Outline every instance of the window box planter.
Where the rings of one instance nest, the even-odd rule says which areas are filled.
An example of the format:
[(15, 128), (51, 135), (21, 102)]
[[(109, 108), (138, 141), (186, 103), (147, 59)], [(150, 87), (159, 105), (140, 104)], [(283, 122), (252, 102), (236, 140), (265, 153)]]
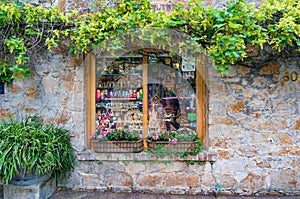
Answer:
[(167, 149), (167, 151), (172, 152), (177, 152), (181, 153), (186, 152), (190, 152), (188, 153), (195, 151), (197, 147), (198, 142), (196, 141), (180, 141), (175, 144), (173, 144), (169, 141), (157, 141), (147, 140), (148, 144), (148, 147), (150, 151), (154, 152), (156, 148), (161, 147), (163, 147)]
[(100, 153), (138, 153), (144, 150), (143, 140), (133, 141), (112, 141), (96, 140), (92, 140), (93, 145), (94, 147), (94, 151)]

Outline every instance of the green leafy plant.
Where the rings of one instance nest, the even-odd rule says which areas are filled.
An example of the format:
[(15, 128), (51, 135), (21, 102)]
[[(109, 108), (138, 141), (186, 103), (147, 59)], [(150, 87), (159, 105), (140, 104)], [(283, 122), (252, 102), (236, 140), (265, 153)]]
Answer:
[[(176, 157), (185, 158), (189, 155), (196, 155), (202, 152), (202, 142), (199, 140), (198, 140), (193, 148), (186, 148), (186, 151), (179, 152), (173, 149), (172, 145), (160, 145), (156, 146), (152, 149), (149, 149), (145, 151), (145, 152), (154, 157), (161, 158), (166, 158), (164, 157), (172, 158)], [(192, 165), (193, 161), (188, 160), (187, 163), (191, 163)]]
[[(192, 40), (201, 46), (212, 59), (216, 70), (221, 74), (228, 74), (230, 65), (247, 58), (246, 46), (251, 45), (262, 48), (267, 45), (273, 47), (277, 52), (290, 49), (300, 50), (299, 32), (300, 10), (298, 2), (294, 0), (269, 0), (262, 3), (258, 10), (244, 0), (239, 0), (232, 2), (222, 10), (203, 5), (201, 0), (195, 0), (189, 1), (188, 8), (179, 3), (170, 13), (153, 11), (149, 0), (123, 0), (114, 6), (109, 6), (99, 2), (92, 6), (91, 13), (80, 13), (76, 11), (71, 11), (67, 14), (60, 12), (58, 8), (47, 9), (39, 6), (35, 7), (29, 4), (17, 2), (10, 2), (3, 0), (0, 6), (0, 81), (10, 82), (16, 77), (22, 77), (29, 76), (28, 62), (31, 56), (43, 49), (55, 49), (64, 43), (70, 52), (78, 56), (96, 49), (111, 51), (126, 49), (127, 41), (134, 43), (143, 42), (153, 44), (158, 41), (161, 48), (172, 48), (172, 42), (167, 34), (162, 31), (146, 31), (152, 28), (171, 29), (189, 35)], [(180, 42), (176, 48), (178, 52), (195, 49), (190, 41)], [(140, 34), (135, 33), (138, 28)]]
[[(153, 156), (160, 158), (169, 157), (169, 158), (176, 157), (185, 158), (189, 155), (195, 155), (199, 154), (202, 150), (202, 143), (198, 138), (197, 134), (194, 131), (187, 128), (183, 128), (175, 131), (169, 131), (147, 137), (148, 141), (148, 142), (152, 142), (151, 144), (156, 146), (146, 151), (148, 153)], [(178, 152), (176, 149), (176, 145), (180, 145), (180, 149)], [(193, 162), (192, 161), (188, 161), (188, 163), (192, 164)], [(157, 145), (153, 143), (158, 142)], [(190, 143), (192, 144), (187, 144)]]
[[(58, 8), (54, 8), (46, 9), (39, 6), (32, 6), (34, 5), (18, 2), (10, 2), (4, 1), (4, 3), (0, 3), (0, 44), (1, 48), (0, 59), (0, 81), (6, 82), (10, 82), (15, 78), (29, 77), (30, 75), (28, 64), (30, 58), (29, 54), (36, 55), (34, 52), (38, 53), (41, 49), (45, 49), (49, 39), (53, 37), (52, 35), (57, 33), (57, 30), (62, 29), (67, 25), (69, 20), (70, 20), (71, 14), (66, 14), (60, 12)], [(55, 41), (53, 41), (53, 47), (55, 47)], [(51, 42), (53, 39), (50, 39)]]
[(107, 130), (103, 130), (99, 129), (95, 132), (93, 132), (91, 137), (89, 138), (94, 140), (113, 141), (137, 141), (141, 139), (136, 131), (130, 132), (126, 130), (122, 129), (117, 129), (111, 130), (113, 129)]
[(61, 178), (66, 174), (66, 172), (72, 169), (75, 162), (75, 157), (74, 150), (70, 142), (70, 135), (68, 130), (54, 125), (42, 122), (41, 118), (35, 115), (36, 116), (27, 116), (18, 121), (11, 118), (7, 120), (2, 120), (0, 123), (0, 179), (4, 180), (8, 183), (17, 175), (35, 174), (36, 175), (52, 175)]
[(194, 141), (198, 140), (197, 133), (196, 135), (195, 131), (185, 128), (181, 128), (181, 129), (174, 131), (166, 131), (159, 134), (151, 135), (148, 136), (147, 139), (153, 141), (168, 141), (173, 144), (176, 144), (177, 142), (184, 141)]

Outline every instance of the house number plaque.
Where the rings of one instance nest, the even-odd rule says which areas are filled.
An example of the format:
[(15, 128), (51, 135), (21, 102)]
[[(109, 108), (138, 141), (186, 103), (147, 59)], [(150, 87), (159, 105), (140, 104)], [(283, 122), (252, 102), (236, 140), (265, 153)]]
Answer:
[(0, 82), (0, 94), (4, 94), (5, 88), (4, 83), (2, 82)]
[(283, 72), (283, 78), (284, 82), (289, 82), (289, 81), (293, 82), (297, 82), (298, 80), (298, 73), (295, 71), (289, 71), (287, 70)]

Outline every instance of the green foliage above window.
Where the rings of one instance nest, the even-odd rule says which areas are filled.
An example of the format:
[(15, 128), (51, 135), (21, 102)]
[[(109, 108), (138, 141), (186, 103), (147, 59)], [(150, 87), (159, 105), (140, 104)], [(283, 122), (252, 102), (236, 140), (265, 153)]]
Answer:
[[(141, 31), (153, 28), (172, 29), (186, 34), (199, 44), (214, 61), (214, 65), (218, 72), (222, 74), (228, 73), (228, 66), (248, 56), (245, 50), (247, 45), (255, 45), (262, 48), (266, 45), (271, 45), (279, 52), (286, 48), (293, 48), (300, 51), (300, 4), (294, 0), (269, 0), (262, 4), (259, 9), (255, 9), (252, 5), (242, 0), (229, 4), (227, 8), (218, 10), (211, 7), (203, 7), (200, 0), (194, 0), (190, 2), (187, 8), (180, 4), (169, 13), (152, 11), (152, 7), (148, 0), (124, 0), (114, 7), (106, 6), (99, 2), (97, 6), (93, 6), (93, 13), (79, 14), (76, 10), (66, 14), (60, 12), (58, 8), (47, 9), (42, 7), (19, 3), (13, 3), (2, 0), (0, 4), (0, 43), (1, 47), (0, 60), (0, 81), (11, 82), (13, 78), (29, 76), (28, 61), (31, 54), (45, 48), (51, 49), (59, 46), (62, 41), (67, 42), (71, 53), (79, 55), (100, 47), (107, 50), (118, 50), (124, 48), (128, 39), (134, 41), (138, 39), (152, 43), (159, 41), (162, 47), (170, 45), (170, 39), (160, 31), (154, 31), (150, 34), (133, 34), (137, 29)], [(180, 45), (179, 51), (191, 47), (188, 42)]]

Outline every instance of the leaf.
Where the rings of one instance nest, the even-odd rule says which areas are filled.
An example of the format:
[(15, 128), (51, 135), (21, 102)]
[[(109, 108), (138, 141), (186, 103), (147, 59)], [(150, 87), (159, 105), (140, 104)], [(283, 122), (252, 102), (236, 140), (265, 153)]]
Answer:
[(229, 51), (225, 52), (225, 56), (230, 56), (231, 54), (231, 52), (227, 52)]
[(23, 3), (19, 1), (14, 1), (14, 4), (17, 6), (22, 7), (23, 5)]
[(237, 24), (230, 22), (228, 24), (230, 28), (235, 29), (237, 29), (241, 27), (241, 25), (239, 24)]
[(231, 53), (233, 54), (236, 59), (237, 59), (241, 56), (236, 52)]
[(213, 28), (220, 28), (224, 26), (224, 24), (217, 24), (213, 25)]

